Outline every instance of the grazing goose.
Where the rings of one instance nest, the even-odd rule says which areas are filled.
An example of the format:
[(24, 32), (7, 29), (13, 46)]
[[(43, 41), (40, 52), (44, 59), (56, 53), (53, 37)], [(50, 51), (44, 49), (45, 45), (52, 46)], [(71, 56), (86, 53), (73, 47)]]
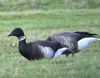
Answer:
[[(48, 41), (44, 41), (40, 40), (42, 41), (38, 41), (27, 43), (26, 42), (26, 38), (22, 29), (20, 28), (16, 28), (13, 30), (12, 31), (8, 36), (16, 36), (19, 40), (19, 50), (20, 54), (29, 60), (39, 59), (44, 58), (53, 58), (55, 54), (55, 52), (60, 53), (58, 51), (62, 49), (59, 49), (63, 47), (59, 44), (60, 43)], [(62, 51), (64, 51), (63, 49)]]
[(73, 54), (78, 52), (86, 48), (92, 43), (96, 41), (100, 40), (100, 39), (93, 37), (98, 34), (95, 34), (87, 32), (59, 32), (61, 33), (56, 33), (51, 36), (46, 40), (48, 41), (57, 42), (61, 44), (62, 46), (66, 46), (60, 50), (64, 50), (62, 51), (58, 50), (60, 51), (56, 52), (54, 57), (57, 57), (61, 55), (62, 54), (66, 54), (67, 57), (69, 54)]

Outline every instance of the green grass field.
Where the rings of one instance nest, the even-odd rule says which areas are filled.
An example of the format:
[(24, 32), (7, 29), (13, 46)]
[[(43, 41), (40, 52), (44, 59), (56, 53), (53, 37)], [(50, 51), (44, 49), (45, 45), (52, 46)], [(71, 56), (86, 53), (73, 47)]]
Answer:
[(100, 42), (98, 42), (92, 45), (87, 49), (77, 54), (73, 57), (71, 55), (67, 58), (64, 56), (63, 56), (58, 59), (54, 60), (50, 59), (46, 59), (31, 61), (26, 60), (25, 58), (20, 55), (18, 50), (18, 46), (12, 47), (12, 44), (14, 44), (18, 45), (18, 39), (14, 37), (12, 37), (8, 38), (7, 36), (10, 32), (13, 29), (17, 27), (21, 27), (24, 31), (26, 35), (27, 39), (27, 42), (39, 40), (43, 40), (47, 39), (47, 37), (56, 32), (67, 31), (87, 31), (97, 33), (99, 38), (100, 38), (100, 9), (96, 9), (86, 10), (82, 9), (84, 10), (49, 10), (45, 11), (41, 10), (28, 11), (24, 12), (0, 12), (0, 78), (99, 78), (100, 76)]
[(44, 10), (59, 9), (89, 9), (96, 8), (100, 8), (100, 0), (0, 0), (0, 11), (22, 11), (23, 10), (24, 11), (29, 10), (40, 9)]

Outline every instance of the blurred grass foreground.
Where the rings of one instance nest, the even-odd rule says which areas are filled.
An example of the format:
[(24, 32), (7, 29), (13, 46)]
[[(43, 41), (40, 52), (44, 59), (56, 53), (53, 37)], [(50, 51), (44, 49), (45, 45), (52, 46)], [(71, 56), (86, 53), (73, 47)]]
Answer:
[(26, 10), (41, 9), (45, 10), (52, 9), (87, 9), (96, 8), (100, 8), (100, 0), (0, 0), (0, 11), (19, 11)]

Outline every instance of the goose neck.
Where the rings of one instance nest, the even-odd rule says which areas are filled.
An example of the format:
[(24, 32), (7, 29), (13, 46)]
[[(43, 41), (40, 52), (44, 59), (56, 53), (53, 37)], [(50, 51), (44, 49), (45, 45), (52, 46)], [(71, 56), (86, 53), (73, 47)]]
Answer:
[(19, 43), (26, 43), (26, 37), (24, 36), (22, 36), (17, 39), (19, 39)]

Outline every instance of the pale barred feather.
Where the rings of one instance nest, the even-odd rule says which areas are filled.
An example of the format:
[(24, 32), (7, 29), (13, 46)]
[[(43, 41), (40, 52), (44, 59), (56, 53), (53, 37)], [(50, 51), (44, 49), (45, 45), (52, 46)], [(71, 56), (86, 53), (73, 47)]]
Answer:
[(54, 42), (58, 42), (62, 45), (68, 48), (70, 48), (71, 51), (74, 52), (78, 51), (77, 46), (77, 40), (72, 37), (68, 36), (54, 36), (56, 37), (53, 36), (52, 38), (57, 41)]

